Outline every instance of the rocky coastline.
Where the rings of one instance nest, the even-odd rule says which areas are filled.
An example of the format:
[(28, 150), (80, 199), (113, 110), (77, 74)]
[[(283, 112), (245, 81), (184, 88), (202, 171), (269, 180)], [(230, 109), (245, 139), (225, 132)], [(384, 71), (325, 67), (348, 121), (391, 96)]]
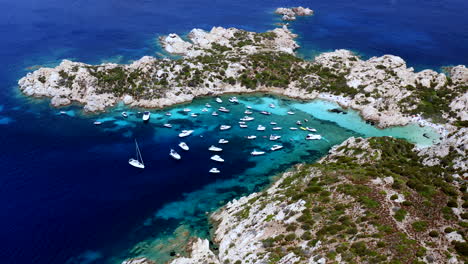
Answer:
[[(190, 101), (200, 96), (214, 96), (230, 93), (270, 93), (304, 100), (321, 99), (337, 102), (341, 106), (358, 110), (363, 118), (383, 128), (414, 123), (433, 126), (444, 138), (432, 147), (420, 149), (404, 141), (390, 138), (351, 138), (332, 149), (328, 155), (315, 164), (302, 164), (284, 174), (266, 190), (230, 202), (211, 215), (214, 225), (212, 243), (195, 237), (189, 245), (190, 256), (173, 259), (172, 264), (205, 263), (369, 263), (462, 263), (467, 261), (468, 247), (466, 240), (468, 199), (466, 181), (468, 177), (468, 69), (462, 65), (449, 68), (447, 74), (429, 70), (416, 72), (400, 57), (389, 55), (364, 60), (347, 50), (338, 50), (321, 54), (311, 61), (298, 58), (294, 52), (300, 47), (295, 41), (296, 35), (285, 26), (263, 33), (250, 32), (234, 28), (213, 27), (210, 31), (193, 29), (186, 40), (174, 33), (158, 39), (167, 53), (180, 55), (182, 59), (172, 60), (146, 56), (130, 64), (123, 65), (110, 63), (93, 65), (65, 60), (56, 68), (41, 68), (29, 73), (18, 81), (19, 88), (26, 96), (51, 98), (51, 106), (58, 107), (76, 103), (82, 104), (85, 112), (104, 111), (120, 102), (132, 107), (161, 108)], [(312, 9), (301, 8), (281, 8), (275, 11), (285, 20), (294, 20), (296, 16), (313, 15)], [(125, 261), (126, 264), (154, 264), (153, 260), (142, 257)]]

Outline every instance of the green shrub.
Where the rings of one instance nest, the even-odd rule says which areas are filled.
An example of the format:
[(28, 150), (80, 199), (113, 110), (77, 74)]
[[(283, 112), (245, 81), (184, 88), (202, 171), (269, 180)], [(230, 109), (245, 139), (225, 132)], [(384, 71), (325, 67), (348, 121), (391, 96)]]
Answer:
[(427, 227), (427, 222), (423, 221), (416, 221), (412, 223), (412, 226), (415, 231), (420, 232), (426, 231)]

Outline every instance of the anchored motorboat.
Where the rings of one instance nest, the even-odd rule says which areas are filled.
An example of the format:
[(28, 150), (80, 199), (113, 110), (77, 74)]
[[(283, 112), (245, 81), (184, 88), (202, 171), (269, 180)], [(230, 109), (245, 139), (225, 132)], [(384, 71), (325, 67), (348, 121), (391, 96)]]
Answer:
[(267, 128), (261, 125), (258, 125), (257, 130), (259, 131), (263, 131)]
[(275, 108), (276, 106), (272, 103), (270, 103), (269, 106), (271, 108)]
[(297, 126), (298, 125), (302, 125), (302, 123), (299, 119), (298, 121), (296, 121)]
[(272, 130), (282, 130), (282, 127), (273, 127)]
[(278, 135), (270, 135), (270, 138), (268, 138), (272, 141), (274, 141), (282, 137)]
[(180, 154), (179, 154), (173, 149), (171, 149), (170, 152), (170, 156), (177, 160), (180, 160), (181, 158)]
[(96, 121), (92, 124), (96, 125), (100, 125), (103, 123), (99, 121)]
[(250, 106), (246, 106), (248, 109), (252, 109), (252, 107)]
[(276, 125), (278, 123), (274, 122), (270, 122), (270, 125)]
[(239, 124), (240, 128), (246, 128), (249, 126), (245, 124), (240, 124), (240, 126)]
[(223, 102), (219, 97), (215, 99), (217, 103), (222, 103)]
[(290, 130), (298, 130), (298, 128), (294, 127), (290, 127)]
[(217, 174), (220, 173), (220, 169), (219, 171), (217, 168), (213, 168), (208, 171), (211, 173)]
[(193, 130), (182, 130), (182, 131), (179, 135), (179, 137), (186, 137), (190, 135), (195, 131)]
[(232, 103), (239, 103), (237, 97), (233, 97), (229, 98), (229, 101)]
[(246, 116), (245, 116), (239, 120), (244, 121), (251, 121), (255, 119), (254, 117)]
[(183, 112), (191, 112), (191, 109), (187, 108), (185, 108), (184, 107)]
[(227, 125), (221, 125), (220, 128), (220, 130), (227, 130), (231, 128), (231, 126)]
[(288, 111), (287, 114), (292, 115), (296, 114), (294, 113), (296, 112)]
[(219, 115), (216, 111), (212, 113), (212, 116), (218, 116)]
[(262, 151), (257, 151), (255, 150), (251, 152), (251, 155), (256, 156), (263, 155), (266, 153)]
[(308, 134), (306, 138), (308, 140), (320, 140), (322, 138), (321, 135), (313, 134)]
[(213, 145), (211, 145), (208, 150), (211, 151), (215, 152), (219, 152), (222, 151), (222, 148), (217, 147)]
[(305, 129), (308, 131), (312, 132), (316, 132), (317, 130), (313, 128), (306, 127)]
[(170, 116), (173, 115), (169, 112), (166, 112), (165, 114), (166, 116)]
[(214, 161), (220, 162), (224, 162), (224, 158), (223, 160), (219, 155), (215, 155), (210, 158), (210, 159)]
[(224, 107), (220, 107), (218, 110), (218, 111), (228, 113), (230, 112), (230, 110)]
[(133, 166), (137, 168), (144, 169), (145, 167), (145, 166), (142, 159), (141, 153), (138, 146), (136, 139), (135, 138), (136, 154), (136, 159), (130, 158), (128, 162), (131, 166)]
[(207, 103), (204, 105), (208, 108), (211, 108), (211, 105), (208, 103)]
[(142, 119), (144, 122), (148, 122), (150, 118), (151, 113), (149, 111), (145, 111), (143, 114)]
[(254, 139), (258, 137), (254, 135), (249, 135), (251, 136), (247, 136), (247, 139)]
[(191, 116), (193, 117), (197, 117), (199, 115), (195, 113), (192, 113)]
[(200, 111), (204, 112), (208, 112), (208, 109), (206, 108), (204, 108)]
[(271, 112), (266, 111), (262, 111), (259, 113), (266, 115), (271, 115)]
[(275, 151), (283, 148), (283, 146), (281, 145), (273, 145), (270, 149), (271, 151)]
[(163, 125), (164, 127), (168, 128), (172, 128), (172, 125), (168, 123), (167, 123)]
[(186, 151), (190, 150), (189, 149), (188, 145), (184, 142), (180, 142), (179, 145), (179, 147)]
[(121, 113), (122, 117), (127, 118), (128, 116), (127, 112), (123, 112)]
[(220, 144), (226, 144), (230, 141), (223, 139), (221, 139), (217, 142)]
[(247, 110), (243, 113), (247, 115), (254, 113), (251, 111)]

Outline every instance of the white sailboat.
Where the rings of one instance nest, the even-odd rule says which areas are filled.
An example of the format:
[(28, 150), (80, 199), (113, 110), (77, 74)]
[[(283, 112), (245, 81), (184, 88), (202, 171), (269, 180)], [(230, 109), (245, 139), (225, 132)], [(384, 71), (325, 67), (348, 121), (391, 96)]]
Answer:
[(180, 142), (179, 145), (179, 147), (186, 151), (190, 150), (189, 149), (188, 145), (184, 142)]
[(140, 150), (139, 149), (136, 139), (135, 138), (136, 152), (136, 159), (130, 158), (128, 162), (129, 162), (130, 165), (135, 167), (137, 168), (144, 169), (145, 167), (145, 165), (144, 165)]
[(181, 158), (180, 154), (179, 154), (173, 149), (171, 149), (170, 152), (170, 157), (171, 155), (174, 159), (178, 160), (182, 159)]

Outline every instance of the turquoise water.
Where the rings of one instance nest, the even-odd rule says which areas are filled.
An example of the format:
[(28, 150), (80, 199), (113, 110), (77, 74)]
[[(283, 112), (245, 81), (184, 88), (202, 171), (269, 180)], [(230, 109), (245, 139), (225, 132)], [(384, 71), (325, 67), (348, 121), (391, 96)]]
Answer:
[[(228, 102), (229, 96), (222, 96), (223, 103), (219, 104), (212, 98), (198, 99), (191, 103), (161, 110), (152, 111), (151, 120), (147, 126), (153, 128), (152, 137), (153, 143), (170, 142), (169, 146), (154, 151), (164, 152), (170, 162), (163, 165), (166, 172), (171, 173), (179, 167), (191, 166), (195, 163), (202, 164), (201, 168), (194, 168), (193, 175), (203, 174), (212, 179), (199, 188), (183, 194), (179, 199), (163, 204), (154, 212), (140, 223), (141, 228), (154, 235), (147, 237), (142, 236), (132, 244), (125, 243), (125, 250), (115, 251), (109, 261), (117, 264), (126, 257), (143, 255), (158, 260), (168, 260), (171, 252), (183, 253), (181, 249), (190, 236), (209, 237), (209, 225), (206, 214), (215, 210), (230, 200), (262, 189), (277, 175), (295, 164), (303, 162), (313, 162), (326, 154), (333, 145), (339, 144), (351, 136), (369, 137), (374, 136), (391, 136), (405, 139), (421, 146), (429, 145), (438, 140), (439, 135), (431, 128), (415, 125), (379, 129), (363, 121), (356, 111), (347, 109), (347, 114), (332, 113), (327, 110), (340, 107), (337, 104), (322, 100), (303, 102), (280, 97), (263, 95), (240, 95), (238, 105)], [(119, 134), (130, 139), (134, 136), (134, 130), (142, 124), (141, 115), (120, 105), (111, 111), (89, 121), (90, 127), (95, 119), (104, 122), (102, 126), (97, 126), (96, 129)], [(311, 132), (300, 130), (290, 130), (290, 127), (300, 127), (296, 123), (299, 119), (304, 126), (317, 129), (315, 133), (323, 136), (322, 140), (305, 140), (306, 135)], [(210, 155), (218, 154), (207, 151), (210, 144), (224, 148), (220, 155), (226, 161), (222, 164), (208, 160)], [(237, 121), (244, 116), (247, 106), (251, 107), (253, 121), (247, 122), (248, 128), (240, 128)], [(145, 159), (147, 170), (156, 171), (161, 164), (161, 160), (153, 161)], [(175, 148), (182, 157), (180, 161), (174, 162), (168, 157), (169, 148)], [(185, 129), (194, 129), (192, 136), (179, 140), (178, 133)], [(211, 112), (222, 106), (231, 109), (230, 113), (218, 112), (220, 116), (212, 116)], [(177, 147), (178, 141), (185, 141), (189, 146), (191, 151), (186, 152)], [(251, 156), (250, 152), (255, 149), (267, 152), (264, 156)], [(209, 175), (208, 170), (212, 167), (216, 167), (222, 171), (219, 175)], [(268, 149), (274, 144), (281, 144), (285, 148), (273, 152)], [(119, 114), (124, 110), (129, 111), (130, 117), (124, 120)], [(140, 144), (144, 158), (148, 151), (147, 144)], [(269, 136), (273, 134), (282, 136), (278, 141), (270, 141)], [(231, 125), (231, 129), (220, 132), (219, 125)], [(229, 144), (216, 144), (220, 137), (229, 140)], [(208, 112), (201, 112), (207, 102), (211, 105)], [(256, 131), (258, 124), (266, 127), (266, 131)], [(135, 234), (131, 232), (124, 241), (131, 241)], [(263, 115), (259, 111), (270, 111), (271, 115)], [(246, 139), (250, 135), (257, 135), (255, 140)], [(173, 124), (172, 128), (162, 127), (166, 123)], [(189, 170), (184, 177), (193, 177)], [(272, 130), (273, 127), (282, 127), (282, 130)], [(200, 114), (196, 117), (189, 116), (191, 113)], [(184, 108), (189, 108), (191, 112), (183, 112)], [(287, 111), (293, 111), (295, 115), (289, 115)], [(276, 108), (270, 108), (269, 104), (274, 104)], [(172, 116), (166, 116), (165, 112), (170, 112)], [(269, 124), (276, 121), (276, 125)]]

